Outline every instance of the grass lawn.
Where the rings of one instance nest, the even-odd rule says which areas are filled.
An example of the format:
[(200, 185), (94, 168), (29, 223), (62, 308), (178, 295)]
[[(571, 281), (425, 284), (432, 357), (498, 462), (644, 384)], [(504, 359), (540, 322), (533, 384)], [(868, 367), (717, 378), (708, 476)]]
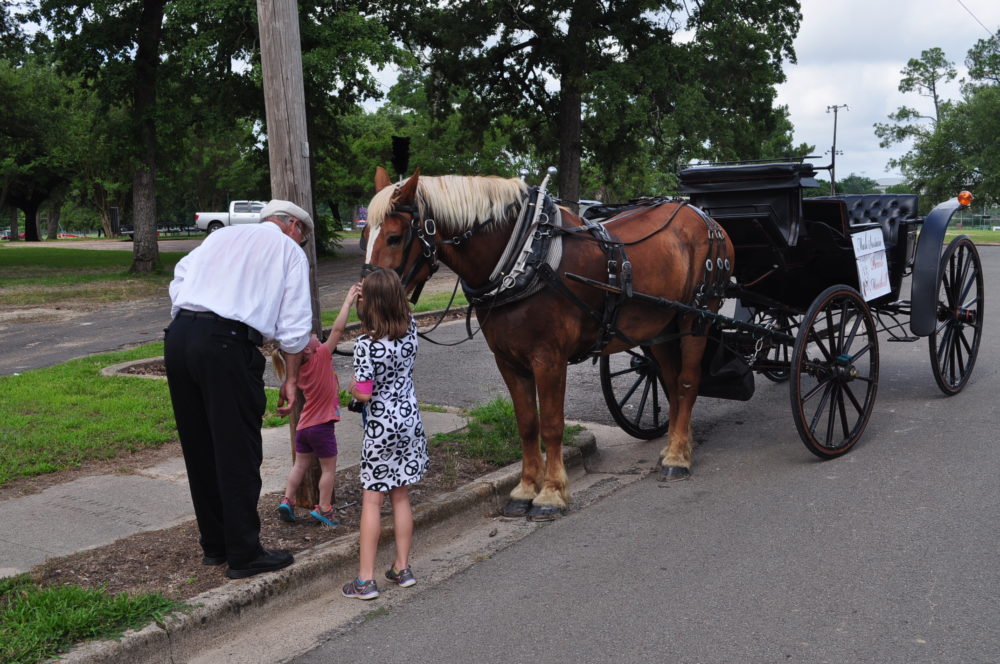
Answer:
[[(99, 373), (104, 367), (123, 362), (163, 355), (162, 341), (132, 349), (77, 359), (57, 366), (0, 377), (0, 401), (4, 406), (0, 413), (0, 486), (18, 478), (53, 472), (76, 466), (88, 460), (111, 459), (143, 448), (156, 448), (178, 439), (166, 381), (124, 376), (105, 377)], [(285, 418), (276, 418), (277, 391), (269, 388), (266, 424), (272, 426), (285, 422)]]
[(985, 230), (979, 229), (956, 229), (952, 223), (946, 233), (945, 245), (955, 237), (962, 235), (967, 235), (976, 243), (1000, 243), (1000, 231)]
[[(469, 412), (469, 423), (466, 428), (455, 432), (438, 434), (428, 443), (432, 446), (446, 445), (458, 447), (463, 455), (470, 458), (482, 459), (498, 466), (508, 465), (521, 459), (520, 436), (518, 431), (512, 402), (507, 398), (498, 398)], [(564, 428), (563, 443), (567, 445), (582, 428), (578, 425), (571, 425)]]
[(78, 303), (100, 303), (144, 298), (164, 293), (171, 279), (174, 266), (185, 254), (184, 252), (164, 252), (160, 254), (162, 269), (158, 273), (142, 276), (127, 273), (132, 261), (132, 254), (126, 251), (55, 248), (40, 246), (10, 248), (0, 245), (0, 306), (30, 306), (72, 300)]
[(125, 594), (111, 595), (99, 590), (88, 590), (73, 586), (41, 587), (31, 581), (27, 574), (0, 580), (0, 661), (21, 664), (46, 661), (67, 650), (77, 642), (93, 639), (108, 639), (120, 636), (126, 629), (139, 628), (182, 606), (157, 594), (129, 595)]

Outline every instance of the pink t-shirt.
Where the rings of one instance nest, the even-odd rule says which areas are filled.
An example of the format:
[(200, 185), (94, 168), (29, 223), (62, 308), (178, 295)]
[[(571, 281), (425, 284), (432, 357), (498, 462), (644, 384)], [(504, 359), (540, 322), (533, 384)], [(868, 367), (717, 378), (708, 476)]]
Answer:
[(312, 356), (300, 368), (298, 385), (305, 396), (305, 402), (297, 426), (297, 431), (333, 420), (338, 422), (340, 418), (339, 389), (339, 381), (332, 364), (332, 355), (329, 349), (313, 337), (308, 344), (313, 350)]

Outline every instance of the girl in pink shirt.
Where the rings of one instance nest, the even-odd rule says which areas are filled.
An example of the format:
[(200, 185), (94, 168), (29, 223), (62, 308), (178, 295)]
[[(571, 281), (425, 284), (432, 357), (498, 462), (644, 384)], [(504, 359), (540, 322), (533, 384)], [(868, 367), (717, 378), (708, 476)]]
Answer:
[[(306, 399), (296, 427), (295, 456), (294, 463), (287, 480), (284, 498), (277, 509), (280, 518), (288, 523), (296, 520), (294, 511), (296, 504), (293, 498), (314, 457), (318, 460), (321, 471), (319, 482), (319, 503), (309, 514), (323, 526), (334, 527), (339, 525), (332, 504), (338, 450), (334, 423), (340, 419), (339, 382), (332, 363), (332, 354), (343, 335), (350, 310), (360, 292), (360, 284), (354, 284), (349, 291), (325, 342), (321, 342), (313, 334), (304, 352), (297, 384)], [(276, 371), (280, 378), (284, 367), (277, 350), (273, 358)]]

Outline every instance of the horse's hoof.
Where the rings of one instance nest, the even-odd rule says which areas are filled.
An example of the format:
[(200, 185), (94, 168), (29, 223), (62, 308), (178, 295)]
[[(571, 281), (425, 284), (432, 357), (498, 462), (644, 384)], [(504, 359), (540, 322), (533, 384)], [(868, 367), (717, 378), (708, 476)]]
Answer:
[(551, 521), (565, 514), (565, 509), (553, 506), (532, 506), (528, 514), (528, 519), (531, 521)]
[(523, 517), (527, 515), (532, 508), (532, 501), (527, 499), (509, 499), (503, 508), (502, 512), (503, 516), (512, 517)]
[(690, 479), (691, 474), (690, 469), (685, 467), (673, 466), (667, 466), (665, 465), (661, 467), (660, 480), (663, 481), (678, 481)]

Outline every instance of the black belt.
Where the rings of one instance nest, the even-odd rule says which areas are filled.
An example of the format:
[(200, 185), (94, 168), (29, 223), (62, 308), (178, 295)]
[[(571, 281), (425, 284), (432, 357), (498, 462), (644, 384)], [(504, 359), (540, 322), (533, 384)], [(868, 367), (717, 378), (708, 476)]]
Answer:
[(206, 319), (225, 324), (229, 332), (237, 338), (241, 340), (246, 340), (256, 346), (260, 346), (264, 343), (263, 335), (258, 331), (242, 322), (225, 318), (211, 311), (196, 311), (180, 309), (176, 317), (185, 317), (195, 319)]

